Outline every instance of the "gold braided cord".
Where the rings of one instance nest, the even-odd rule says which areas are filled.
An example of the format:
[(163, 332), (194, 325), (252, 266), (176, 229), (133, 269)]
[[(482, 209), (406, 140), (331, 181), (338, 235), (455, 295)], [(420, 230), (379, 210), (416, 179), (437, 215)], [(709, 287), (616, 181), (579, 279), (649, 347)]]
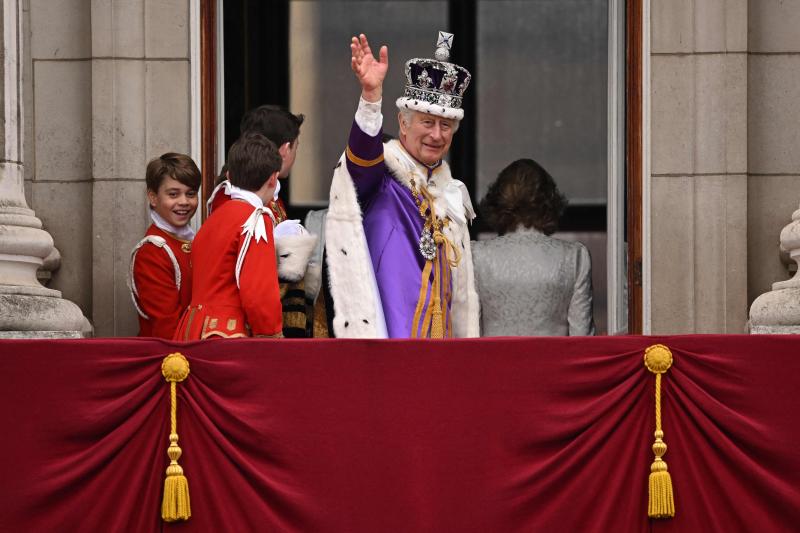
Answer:
[(667, 446), (663, 439), (661, 404), (661, 385), (662, 375), (671, 367), (673, 358), (670, 350), (664, 345), (657, 344), (646, 348), (644, 358), (644, 364), (649, 371), (655, 374), (655, 424), (656, 428), (654, 433), (655, 441), (652, 446), (655, 458), (651, 466), (648, 485), (649, 489), (648, 516), (652, 518), (670, 518), (675, 516), (675, 510), (672, 481), (666, 463), (662, 458), (667, 450)]
[(661, 410), (661, 374), (657, 373), (655, 376), (655, 413), (656, 431), (662, 431)]
[[(459, 263), (461, 258), (459, 251), (441, 230), (445, 223), (436, 218), (433, 199), (428, 190), (422, 186), (418, 192), (412, 179), (412, 193), (418, 206), (420, 214), (425, 220), (423, 228), (430, 230), (437, 249), (434, 259), (426, 261), (421, 274), (421, 284), (412, 324), (411, 338), (427, 338), (429, 333), (431, 338), (444, 338), (452, 334), (452, 321), (448, 309), (451, 298), (451, 269)], [(444, 286), (444, 299), (441, 297)], [(431, 298), (428, 300), (429, 288)], [(431, 272), (434, 278), (431, 283)], [(454, 257), (450, 258), (451, 250)], [(421, 313), (424, 307), (426, 313)], [(426, 300), (428, 304), (425, 308)]]
[(183, 355), (177, 352), (169, 355), (162, 361), (162, 374), (170, 386), (170, 425), (169, 446), (167, 452), (170, 462), (166, 470), (166, 474), (162, 504), (162, 519), (167, 522), (172, 522), (180, 520), (189, 520), (191, 512), (188, 482), (184, 474), (183, 468), (177, 462), (183, 452), (178, 445), (177, 422), (177, 383), (185, 380), (189, 373), (189, 363)]
[(170, 384), (170, 414), (171, 430), (171, 434), (177, 434), (177, 383), (173, 381)]
[(420, 325), (421, 314), (425, 304), (430, 278), (431, 271), (433, 264), (431, 261), (426, 261), (422, 274), (421, 286), (417, 304), (415, 310), (412, 328), (412, 338), (423, 337), (427, 336), (427, 324), (429, 324), (430, 304), (426, 311), (425, 316), (422, 322), (423, 326), (423, 331), (418, 334)]

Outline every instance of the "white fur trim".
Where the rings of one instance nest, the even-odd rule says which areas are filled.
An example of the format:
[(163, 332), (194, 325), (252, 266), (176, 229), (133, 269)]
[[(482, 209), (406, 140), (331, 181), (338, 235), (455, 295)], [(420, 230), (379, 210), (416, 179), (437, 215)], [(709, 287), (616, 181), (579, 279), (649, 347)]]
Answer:
[(463, 119), (464, 115), (464, 110), (460, 108), (457, 109), (427, 102), (420, 100), (407, 97), (399, 97), (396, 102), (397, 109), (408, 109), (443, 117), (448, 119), (459, 120)]
[(296, 282), (303, 278), (307, 268), (318, 239), (316, 235), (304, 234), (306, 235), (291, 235), (275, 237), (275, 243), (277, 258), (278, 278), (283, 281)]
[(325, 223), (326, 249), (331, 296), (334, 304), (333, 330), (337, 338), (386, 338), (387, 333), (383, 311), (362, 222), (362, 216), (353, 182), (348, 170), (343, 153), (334, 172), (331, 186), (329, 208)]
[(180, 292), (181, 282), (181, 273), (179, 265), (172, 249), (167, 245), (166, 241), (163, 237), (154, 235), (148, 235), (138, 242), (131, 252), (131, 256), (128, 279), (128, 285), (134, 305), (138, 314), (143, 318), (149, 320), (150, 317), (141, 309), (138, 300), (138, 290), (135, 283), (134, 274), (134, 270), (135, 260), (139, 250), (144, 244), (151, 244), (165, 251), (173, 264), (176, 289)]

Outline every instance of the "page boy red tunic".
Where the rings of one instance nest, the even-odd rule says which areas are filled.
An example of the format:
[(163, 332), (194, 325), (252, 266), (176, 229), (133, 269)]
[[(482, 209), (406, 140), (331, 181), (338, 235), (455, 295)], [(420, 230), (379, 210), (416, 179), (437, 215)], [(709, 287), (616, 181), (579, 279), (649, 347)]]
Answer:
[(247, 202), (235, 200), (228, 200), (215, 207), (212, 214), (202, 226), (193, 243), (193, 262), (195, 266), (191, 304), (184, 314), (174, 336), (175, 340), (194, 340), (212, 337), (279, 336), (282, 330), (282, 311), (279, 291), (272, 221), (264, 214), (267, 239), (251, 240), (243, 261), (237, 287), (236, 272), (237, 259), (245, 239), (242, 226), (253, 213), (254, 207)]
[(133, 278), (138, 295), (135, 299), (140, 311), (147, 316), (138, 315), (140, 328), (138, 336), (155, 337), (172, 339), (182, 313), (190, 303), (192, 282), (191, 253), (191, 243), (181, 239), (151, 224), (145, 235), (163, 238), (174, 255), (179, 267), (179, 289), (176, 280), (175, 266), (170, 256), (166, 250), (150, 242), (143, 243), (135, 253), (132, 266)]

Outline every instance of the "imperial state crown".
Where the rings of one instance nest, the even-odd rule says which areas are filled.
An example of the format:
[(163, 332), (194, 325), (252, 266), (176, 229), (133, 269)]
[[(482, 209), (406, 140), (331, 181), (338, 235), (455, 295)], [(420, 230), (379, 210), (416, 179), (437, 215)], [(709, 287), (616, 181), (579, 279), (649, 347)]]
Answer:
[(395, 102), (399, 109), (409, 109), (460, 121), (464, 115), (462, 107), (463, 96), (471, 80), (471, 75), (467, 69), (448, 61), (454, 35), (450, 33), (439, 31), (435, 58), (412, 58), (405, 63), (406, 86), (403, 95)]

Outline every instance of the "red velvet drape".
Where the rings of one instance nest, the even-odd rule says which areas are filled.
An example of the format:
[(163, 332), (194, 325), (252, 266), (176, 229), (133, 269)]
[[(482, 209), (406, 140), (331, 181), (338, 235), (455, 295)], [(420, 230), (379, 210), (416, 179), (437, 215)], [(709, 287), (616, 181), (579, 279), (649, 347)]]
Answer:
[[(506, 339), (459, 341), (350, 341), (234, 340), (180, 344), (148, 339), (0, 342), (0, 477), (0, 532), (98, 531), (504, 532), (509, 531), (576, 532), (799, 531), (800, 523), (800, 340), (790, 336), (688, 336), (655, 338), (637, 337)], [(193, 515), (187, 523), (162, 524), (160, 514), (168, 435), (168, 387), (159, 373), (163, 356), (179, 350), (191, 361), (191, 376), (179, 386), (178, 427), (183, 455), (180, 461), (189, 480)], [(647, 486), (654, 426), (654, 378), (642, 365), (643, 349), (657, 341), (670, 347), (676, 359), (663, 384), (663, 425), (669, 450), (665, 457), (674, 483), (677, 514), (673, 520), (647, 520)]]

